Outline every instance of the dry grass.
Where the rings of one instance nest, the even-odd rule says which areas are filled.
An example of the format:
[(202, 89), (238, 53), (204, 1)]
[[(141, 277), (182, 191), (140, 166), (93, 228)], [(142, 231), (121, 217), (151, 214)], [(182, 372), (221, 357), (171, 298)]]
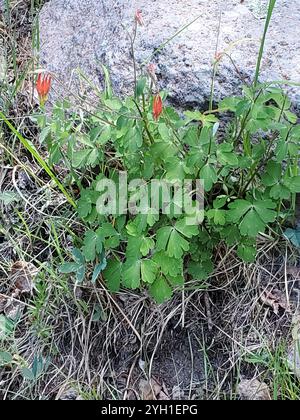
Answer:
[[(263, 354), (272, 355), (284, 341), (289, 340), (292, 317), (298, 306), (295, 291), (297, 284), (292, 276), (285, 277), (282, 244), (264, 240), (261, 244), (259, 257), (256, 263), (250, 266), (239, 261), (233, 252), (227, 252), (221, 247), (215, 258), (219, 263), (214, 274), (209, 281), (207, 290), (193, 290), (183, 293), (178, 293), (169, 303), (159, 306), (153, 303), (146, 294), (125, 291), (115, 295), (109, 294), (104, 285), (93, 287), (87, 284), (75, 287), (72, 279), (58, 276), (56, 269), (62, 250), (71, 248), (71, 235), (65, 232), (80, 231), (80, 227), (70, 216), (66, 219), (64, 209), (45, 207), (42, 212), (37, 209), (42, 204), (36, 201), (29, 207), (23, 199), (18, 205), (18, 212), (23, 214), (27, 229), (9, 221), (0, 245), (1, 264), (0, 293), (7, 298), (12, 294), (10, 271), (13, 261), (24, 260), (39, 268), (32, 295), (23, 295), (20, 300), (26, 305), (16, 325), (14, 338), (5, 342), (2, 350), (9, 351), (14, 357), (14, 363), (1, 370), (0, 377), (2, 398), (48, 399), (61, 398), (107, 398), (112, 399), (137, 398), (141, 395), (140, 380), (154, 378), (165, 384), (171, 399), (176, 391), (182, 397), (208, 399), (236, 398), (236, 386), (241, 376), (262, 378), (272, 387), (274, 372), (270, 372), (270, 365), (258, 362)], [(283, 309), (276, 315), (273, 308), (263, 303), (261, 297), (265, 290), (271, 291), (277, 289), (285, 293), (287, 287), (292, 312)], [(22, 375), (22, 368), (31, 366), (37, 354), (50, 364), (35, 381), (26, 381)], [(290, 265), (298, 257), (288, 250)]]

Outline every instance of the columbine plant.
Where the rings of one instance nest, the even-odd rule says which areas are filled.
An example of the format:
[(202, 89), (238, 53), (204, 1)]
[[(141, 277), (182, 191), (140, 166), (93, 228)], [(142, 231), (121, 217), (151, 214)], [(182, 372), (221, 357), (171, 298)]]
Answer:
[[(172, 107), (162, 105), (167, 95), (156, 91), (155, 67), (151, 66), (137, 82), (134, 96), (121, 100), (113, 96), (110, 89), (106, 88), (98, 110), (90, 116), (70, 111), (66, 103), (57, 103), (50, 118), (45, 116), (39, 120), (42, 128), (41, 139), (48, 146), (51, 164), (65, 163), (70, 175), (66, 183), (77, 184), (80, 190), (77, 205), (78, 215), (86, 225), (85, 236), (77, 239), (72, 261), (60, 268), (63, 273), (75, 272), (79, 283), (88, 278), (95, 282), (99, 278), (105, 281), (111, 291), (118, 291), (121, 286), (136, 289), (146, 285), (158, 303), (171, 297), (174, 289), (184, 287), (186, 281), (194, 281), (204, 286), (214, 268), (214, 249), (222, 244), (235, 248), (239, 257), (247, 262), (255, 261), (257, 237), (267, 232), (275, 236), (281, 225), (292, 220), (296, 193), (300, 192), (299, 155), (300, 127), (297, 123), (297, 117), (291, 111), (291, 102), (282, 90), (268, 84), (258, 84), (243, 87), (243, 95), (227, 98), (220, 102), (218, 108), (207, 112), (187, 111), (182, 118)], [(175, 198), (167, 214), (164, 210), (164, 197), (162, 192), (158, 192), (160, 210), (157, 215), (149, 211), (136, 214), (120, 214), (116, 211), (111, 214), (102, 214), (97, 211), (97, 203), (104, 193), (97, 187), (102, 180), (111, 181), (119, 194), (119, 172), (126, 172), (129, 183), (139, 179), (148, 184), (153, 180), (166, 180), (173, 186), (177, 182), (204, 180), (204, 210), (199, 222), (191, 225), (186, 221), (190, 215), (178, 210)], [(138, 190), (128, 189), (128, 201), (139, 202)], [(223, 114), (230, 118), (225, 131), (220, 129), (219, 120)], [(197, 195), (193, 190), (190, 196), (196, 205)], [(143, 23), (138, 13), (135, 20), (139, 25)], [(93, 273), (89, 275), (90, 264), (93, 264)]]

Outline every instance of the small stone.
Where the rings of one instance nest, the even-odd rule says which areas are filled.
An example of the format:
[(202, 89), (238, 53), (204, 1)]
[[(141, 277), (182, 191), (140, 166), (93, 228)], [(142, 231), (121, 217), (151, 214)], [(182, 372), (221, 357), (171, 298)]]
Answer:
[(256, 379), (252, 379), (248, 380), (247, 379), (243, 379), (238, 386), (238, 392), (241, 398), (245, 400), (271, 400), (271, 398), (269, 388), (267, 384)]

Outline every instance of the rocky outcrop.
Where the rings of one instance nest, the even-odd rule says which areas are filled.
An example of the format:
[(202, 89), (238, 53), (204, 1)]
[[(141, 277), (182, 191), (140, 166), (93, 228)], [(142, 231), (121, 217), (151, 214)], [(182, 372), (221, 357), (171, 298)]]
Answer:
[[(212, 2), (208, 0), (84, 0), (51, 0), (43, 7), (40, 17), (41, 50), (40, 55), (41, 66), (55, 73), (64, 85), (56, 84), (54, 98), (68, 94), (68, 90), (85, 92), (87, 86), (77, 75), (78, 68), (98, 86), (103, 84), (102, 62), (110, 68), (114, 89), (117, 94), (123, 94), (133, 90), (133, 69), (128, 32), (132, 32), (134, 12), (138, 8), (143, 11), (145, 26), (139, 27), (135, 48), (136, 58), (140, 68), (150, 61), (156, 63), (160, 87), (169, 91), (171, 102), (184, 107), (191, 105), (202, 106), (209, 98), (211, 85), (212, 65), (215, 56), (218, 33), (220, 31), (218, 51), (227, 53), (221, 59), (215, 86), (215, 99), (238, 92), (243, 81), (251, 80), (254, 73), (259, 44), (263, 29), (266, 4), (266, 0), (229, 0), (225, 2)], [(270, 29), (260, 77), (264, 80), (275, 80), (288, 79), (300, 82), (300, 24), (300, 0), (278, 0)], [(295, 103), (300, 103), (300, 91), (296, 88), (290, 88)], [(193, 20), (195, 21), (172, 40), (175, 33)], [(159, 49), (169, 40), (163, 49)]]

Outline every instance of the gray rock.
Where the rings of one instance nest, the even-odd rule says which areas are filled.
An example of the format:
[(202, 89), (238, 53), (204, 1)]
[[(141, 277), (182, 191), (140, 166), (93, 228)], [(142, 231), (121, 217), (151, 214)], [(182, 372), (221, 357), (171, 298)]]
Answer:
[[(42, 9), (40, 17), (40, 27), (41, 45), (40, 58), (41, 66), (55, 73), (65, 86), (56, 83), (53, 99), (68, 94), (69, 90), (84, 93), (88, 90), (81, 79), (80, 83), (75, 69), (79, 68), (99, 87), (103, 82), (101, 63), (106, 64), (110, 70), (114, 89), (117, 94), (124, 94), (133, 91), (133, 69), (128, 32), (132, 32), (135, 9), (142, 9), (145, 22), (145, 27), (139, 27), (135, 48), (137, 62), (145, 73), (145, 64), (150, 61), (156, 63), (160, 88), (169, 90), (171, 102), (178, 106), (201, 106), (207, 102), (210, 95), (212, 68), (215, 53), (220, 13), (221, 9), (221, 26), (218, 51), (227, 51), (231, 58), (224, 56), (221, 60), (215, 85), (215, 99), (218, 100), (224, 96), (238, 93), (243, 80), (251, 80), (254, 74), (259, 45), (264, 23), (266, 0), (245, 0), (243, 4), (238, 0), (229, 0), (225, 2), (214, 2), (208, 0), (87, 0), (50, 0)], [(268, 36), (268, 40), (263, 61), (261, 76), (262, 80), (277, 80), (288, 79), (300, 82), (300, 51), (300, 0), (277, 0), (277, 4)], [(181, 28), (197, 17), (195, 22), (171, 41), (158, 53), (153, 56), (155, 50), (169, 39)], [(300, 105), (300, 92), (298, 88), (289, 88), (295, 103)]]

